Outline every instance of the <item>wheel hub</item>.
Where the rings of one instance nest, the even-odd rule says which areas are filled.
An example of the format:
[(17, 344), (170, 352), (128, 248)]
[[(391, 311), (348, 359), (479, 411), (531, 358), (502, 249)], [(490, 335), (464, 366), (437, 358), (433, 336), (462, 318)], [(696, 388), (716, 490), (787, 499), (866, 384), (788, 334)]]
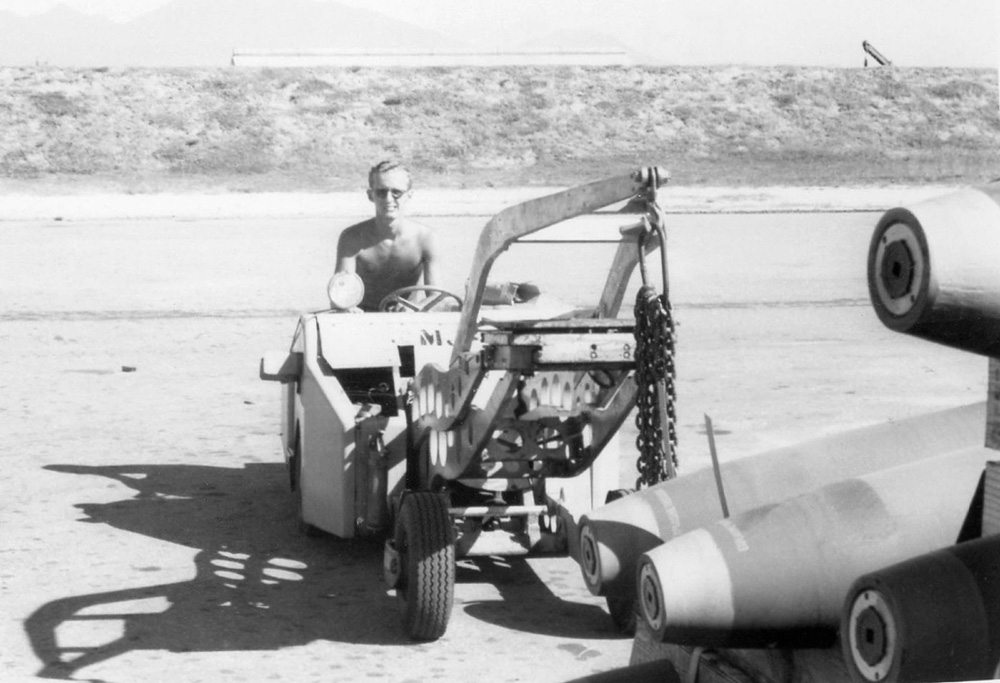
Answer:
[(403, 560), (398, 550), (396, 549), (394, 541), (390, 539), (385, 542), (383, 560), (383, 577), (389, 588), (397, 588), (401, 583)]

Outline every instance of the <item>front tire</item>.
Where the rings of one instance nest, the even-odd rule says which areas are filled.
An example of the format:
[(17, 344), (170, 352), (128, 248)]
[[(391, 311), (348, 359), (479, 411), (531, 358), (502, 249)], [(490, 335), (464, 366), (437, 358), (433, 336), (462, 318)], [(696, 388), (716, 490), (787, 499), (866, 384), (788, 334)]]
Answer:
[(396, 589), (402, 611), (404, 629), (410, 638), (416, 640), (437, 640), (446, 630), (453, 605), (455, 576), (455, 544), (454, 531), (446, 502), (438, 495), (428, 492), (415, 492), (406, 495), (403, 499), (396, 524), (394, 538), (395, 546), (401, 557), (402, 572)]

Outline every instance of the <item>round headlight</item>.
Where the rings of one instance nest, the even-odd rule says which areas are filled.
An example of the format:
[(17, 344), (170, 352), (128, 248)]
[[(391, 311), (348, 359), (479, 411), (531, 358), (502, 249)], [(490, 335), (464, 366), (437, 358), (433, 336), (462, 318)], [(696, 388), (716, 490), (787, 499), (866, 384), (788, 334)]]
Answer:
[(356, 273), (338, 272), (328, 282), (328, 294), (332, 309), (341, 310), (348, 310), (359, 305), (364, 297), (364, 283)]

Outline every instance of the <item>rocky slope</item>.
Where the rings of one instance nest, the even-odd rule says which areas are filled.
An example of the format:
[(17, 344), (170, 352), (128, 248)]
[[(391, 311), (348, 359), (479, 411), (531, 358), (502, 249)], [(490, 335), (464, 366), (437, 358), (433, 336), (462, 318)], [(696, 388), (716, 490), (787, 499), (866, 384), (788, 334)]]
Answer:
[(421, 69), (108, 69), (0, 68), (0, 185), (20, 187), (96, 188), (138, 192), (169, 189), (286, 190), (353, 189), (363, 182), (365, 169), (378, 158), (397, 155), (410, 164), (424, 186), (457, 187), (570, 184), (652, 162), (668, 167), (677, 183), (687, 185), (862, 184), (979, 182), (1000, 175), (1000, 123), (996, 72), (989, 70), (892, 68), (732, 67), (701, 68), (609, 67), (552, 67)]

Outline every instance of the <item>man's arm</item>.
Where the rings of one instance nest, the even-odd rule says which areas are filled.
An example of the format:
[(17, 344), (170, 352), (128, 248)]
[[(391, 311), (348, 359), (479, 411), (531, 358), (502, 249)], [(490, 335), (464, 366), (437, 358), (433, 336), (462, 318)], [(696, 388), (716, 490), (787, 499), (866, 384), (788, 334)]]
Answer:
[(337, 244), (336, 265), (335, 272), (356, 273), (356, 265), (357, 249), (350, 227), (341, 232)]
[[(355, 242), (355, 237), (351, 228), (343, 230), (338, 239), (337, 248), (335, 275), (338, 273), (345, 273), (356, 274), (357, 270), (357, 256), (359, 249)], [(346, 310), (350, 313), (361, 313), (362, 309), (356, 306)]]

